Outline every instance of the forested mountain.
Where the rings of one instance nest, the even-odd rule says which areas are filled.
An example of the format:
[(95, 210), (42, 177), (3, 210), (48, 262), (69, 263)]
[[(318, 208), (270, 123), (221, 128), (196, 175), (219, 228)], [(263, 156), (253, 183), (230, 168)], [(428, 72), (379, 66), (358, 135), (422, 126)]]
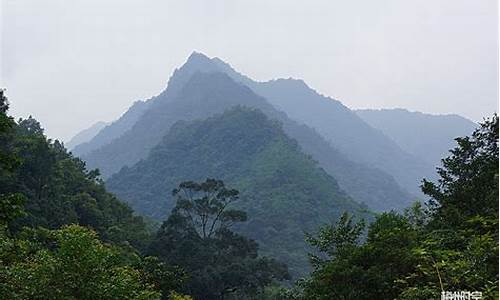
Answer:
[[(86, 170), (83, 162), (69, 154), (60, 142), (47, 140), (39, 123), (31, 117), (17, 122), (7, 115), (8, 104), (4, 91), (0, 89), (0, 276), (0, 299), (156, 299), (160, 296), (152, 287), (137, 266), (132, 266), (131, 262), (137, 257), (138, 250), (145, 250), (149, 236), (142, 218), (135, 215), (128, 206), (106, 191), (96, 172)], [(97, 240), (97, 232), (102, 240)]]
[(31, 117), (27, 119), (21, 119), (16, 126), (11, 141), (7, 144), (19, 159), (19, 164), (14, 172), (9, 176), (4, 176), (0, 189), (1, 194), (11, 193), (23, 195), (25, 215), (16, 219), (10, 226), (16, 230), (25, 226), (36, 227), (40, 226), (51, 229), (74, 223), (92, 227), (99, 233), (104, 240), (128, 243), (139, 249), (144, 249), (147, 237), (146, 228), (142, 218), (133, 214), (132, 210), (128, 206), (104, 189), (103, 183), (97, 171), (87, 171), (84, 162), (68, 153), (62, 144), (57, 141), (47, 140), (39, 123)]
[(393, 140), (405, 151), (433, 165), (439, 165), (441, 158), (446, 157), (454, 144), (454, 139), (469, 134), (477, 125), (476, 123), (457, 115), (434, 115), (417, 112), (413, 112), (403, 109), (364, 109), (355, 111), (362, 119), (373, 127), (379, 129)]
[(76, 145), (72, 151), (75, 155), (82, 156), (92, 151), (108, 144), (128, 131), (140, 118), (147, 109), (150, 102), (149, 101), (136, 101), (119, 119), (103, 128), (89, 141)]
[(321, 95), (307, 85), (304, 81), (295, 79), (280, 79), (263, 82), (257, 82), (237, 72), (228, 64), (217, 58), (210, 59), (202, 54), (194, 53), (198, 65), (202, 71), (211, 72), (215, 70), (223, 71), (238, 82), (242, 82), (258, 94), (264, 97), (274, 106), (285, 113), (292, 119), (302, 123), (314, 129), (337, 149), (353, 161), (377, 168), (393, 176), (400, 185), (414, 195), (420, 195), (419, 185), (423, 177), (434, 178), (433, 166), (425, 161), (404, 151), (393, 141), (381, 132), (365, 122), (354, 112), (337, 100)]
[[(365, 203), (371, 208), (378, 211), (401, 208), (412, 202), (413, 197), (398, 185), (392, 176), (375, 168), (350, 160), (321, 137), (315, 130), (289, 119), (286, 114), (279, 112), (263, 98), (253, 93), (251, 89), (235, 82), (223, 73), (200, 73), (196, 71), (210, 68), (213, 64), (202, 56), (193, 54), (183, 67), (175, 71), (165, 91), (148, 102), (148, 109), (129, 130), (102, 147), (82, 156), (90, 167), (98, 167), (106, 178), (126, 165), (130, 166), (146, 157), (151, 148), (155, 146), (168, 131), (171, 125), (177, 121), (205, 118), (236, 105), (243, 105), (260, 109), (271, 118), (281, 121), (287, 135), (297, 140), (304, 151), (318, 161), (323, 168), (338, 181), (341, 187), (356, 200)], [(101, 134), (117, 125), (112, 124), (101, 131)]]
[(439, 181), (433, 182), (425, 180), (422, 190), (430, 199), (426, 206), (417, 203), (405, 210), (404, 214), (389, 212), (378, 215), (375, 221), (368, 226), (368, 233), (366, 237), (362, 235), (365, 225), (345, 215), (336, 223), (323, 226), (316, 235), (310, 235), (307, 240), (324, 255), (312, 256), (313, 271), (310, 279), (298, 284), (295, 288), (287, 292), (287, 299), (315, 300), (320, 299), (400, 299), (405, 300), (442, 298), (457, 293), (459, 298), (499, 299), (498, 282), (499, 278), (498, 259), (498, 200), (498, 141), (499, 135), (498, 116), (494, 115), (483, 123), (469, 136), (457, 138), (457, 143), (438, 169)]
[(153, 148), (149, 156), (132, 167), (125, 167), (107, 181), (107, 187), (139, 212), (145, 215), (160, 219), (165, 217), (174, 204), (173, 198), (170, 194), (178, 182), (186, 180), (201, 180), (209, 177), (220, 178), (241, 192), (241, 201), (235, 206), (248, 212), (249, 218), (247, 223), (237, 228), (239, 232), (256, 240), (261, 244), (264, 252), (281, 261), (286, 262), (294, 274), (304, 274), (307, 263), (303, 238), (303, 232), (312, 230), (320, 224), (334, 220), (344, 211), (349, 211), (359, 216), (369, 216), (365, 208), (355, 202), (339, 188), (335, 180), (318, 166), (313, 160), (302, 152), (297, 142), (287, 137), (280, 124), (267, 118), (261, 111), (239, 107), (203, 121), (177, 122), (163, 139), (160, 144)]
[[(170, 80), (166, 90), (151, 101), (149, 112), (144, 115), (144, 119), (154, 117), (164, 110), (167, 103), (174, 101), (182, 91), (183, 87), (196, 72), (210, 73), (215, 72), (224, 72), (233, 79), (249, 87), (257, 94), (263, 97), (276, 108), (287, 114), (290, 118), (315, 130), (328, 142), (332, 144), (340, 153), (350, 160), (371, 168), (377, 168), (394, 177), (399, 184), (406, 190), (415, 195), (420, 194), (419, 186), (421, 179), (425, 176), (433, 176), (433, 170), (432, 165), (404, 151), (393, 141), (381, 132), (373, 128), (340, 102), (336, 100), (323, 96), (307, 86), (303, 81), (292, 79), (281, 79), (264, 82), (256, 82), (232, 69), (229, 65), (217, 58), (210, 59), (202, 54), (194, 52), (180, 69), (176, 70)], [(152, 146), (146, 143), (141, 155), (137, 153), (124, 155), (125, 157), (113, 158), (114, 163), (107, 164), (103, 162), (115, 146), (103, 147), (92, 153), (88, 153), (82, 157), (93, 166), (99, 166), (102, 170), (104, 176), (108, 176), (117, 171), (124, 165), (131, 165), (145, 156)], [(123, 146), (125, 140), (131, 137), (123, 137), (119, 141), (119, 135), (114, 135), (115, 143)], [(166, 131), (160, 131), (152, 141), (158, 141)], [(156, 132), (167, 128), (152, 127)], [(137, 126), (143, 126), (140, 119)], [(314, 157), (321, 162), (321, 157)]]
[(89, 141), (95, 137), (100, 131), (102, 129), (106, 126), (109, 125), (105, 122), (98, 122), (87, 128), (85, 129), (76, 134), (71, 140), (66, 143), (65, 142), (65, 147), (69, 150), (71, 150), (76, 146)]
[[(135, 215), (129, 206), (107, 192), (97, 170), (88, 171), (81, 160), (72, 156), (60, 142), (47, 139), (40, 124), (32, 118), (15, 121), (6, 114), (8, 106), (4, 91), (0, 90), (0, 298), (17, 300), (40, 299), (92, 299), (115, 300), (127, 299), (144, 300), (189, 300), (193, 298), (177, 293), (187, 291), (198, 299), (209, 300), (255, 298), (268, 286), (290, 278), (286, 265), (271, 258), (259, 255), (257, 242), (232, 231), (229, 223), (246, 221), (246, 212), (226, 209), (218, 206), (216, 212), (221, 225), (211, 229), (212, 236), (199, 236), (196, 232), (197, 224), (187, 223), (175, 209), (154, 237), (147, 229), (142, 217)], [(227, 196), (236, 201), (238, 190), (226, 189), (221, 180), (208, 180), (202, 186), (218, 193), (209, 205), (225, 203)], [(206, 288), (207, 274), (210, 274), (210, 287)], [(177, 208), (186, 203), (179, 198)], [(167, 258), (163, 253), (176, 253), (175, 259), (169, 254)], [(183, 251), (187, 244), (191, 251)]]

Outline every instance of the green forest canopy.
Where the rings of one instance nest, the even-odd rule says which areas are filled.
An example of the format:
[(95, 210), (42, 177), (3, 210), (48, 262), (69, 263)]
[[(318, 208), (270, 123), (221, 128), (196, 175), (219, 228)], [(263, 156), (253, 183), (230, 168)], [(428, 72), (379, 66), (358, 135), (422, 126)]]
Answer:
[[(177, 202), (172, 213), (155, 235), (151, 234), (143, 219), (106, 190), (96, 171), (88, 171), (82, 161), (68, 153), (58, 141), (47, 140), (39, 123), (32, 118), (16, 121), (7, 115), (8, 107), (7, 98), (0, 90), (0, 299), (160, 299), (190, 299), (184, 293), (190, 293), (198, 299), (348, 299), (410, 299), (437, 298), (442, 291), (480, 291), (485, 299), (498, 299), (498, 116), (488, 119), (470, 136), (457, 139), (457, 145), (438, 170), (439, 182), (424, 181), (422, 189), (431, 199), (427, 205), (415, 204), (402, 214), (391, 212), (381, 214), (368, 226), (346, 213), (334, 223), (321, 227), (317, 234), (309, 234), (306, 240), (318, 250), (310, 255), (313, 273), (289, 288), (275, 286), (282, 279), (287, 279), (286, 268), (271, 259), (258, 256), (256, 243), (231, 231), (227, 226), (216, 226), (218, 233), (207, 237), (186, 220), (186, 211), (220, 212), (221, 199), (208, 203), (200, 197)], [(228, 197), (239, 195), (218, 181), (208, 181), (208, 189), (216, 187), (229, 192)], [(244, 221), (245, 212), (228, 210), (227, 220)], [(199, 189), (204, 184), (192, 182), (178, 187)], [(201, 285), (210, 279), (212, 290)], [(227, 255), (227, 251), (237, 251), (238, 255)]]

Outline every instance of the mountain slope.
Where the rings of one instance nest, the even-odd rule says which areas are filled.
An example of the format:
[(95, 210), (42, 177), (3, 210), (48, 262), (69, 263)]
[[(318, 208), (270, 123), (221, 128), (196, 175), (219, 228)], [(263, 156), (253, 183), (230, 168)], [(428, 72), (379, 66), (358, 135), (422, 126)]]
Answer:
[(80, 144), (88, 142), (94, 138), (99, 132), (99, 131), (109, 124), (105, 122), (100, 121), (85, 129), (79, 132), (72, 138), (71, 138), (69, 142), (64, 144), (68, 150), (71, 150), (76, 146)]
[(334, 220), (345, 210), (361, 216), (368, 216), (363, 207), (355, 202), (339, 188), (335, 180), (323, 170), (309, 157), (301, 152), (297, 142), (287, 137), (280, 124), (268, 119), (261, 111), (239, 107), (203, 121), (177, 122), (159, 144), (153, 149), (148, 157), (131, 168), (124, 168), (107, 181), (107, 187), (139, 212), (157, 219), (163, 219), (174, 205), (170, 192), (179, 183), (186, 180), (200, 181), (208, 177), (221, 178), (231, 187), (241, 191), (241, 200), (235, 205), (247, 211), (249, 215), (249, 222), (238, 228), (240, 232), (258, 241), (263, 251), (287, 263), (295, 274), (303, 274), (307, 265), (303, 232), (313, 230), (320, 224)]
[[(145, 101), (137, 101), (117, 120), (104, 128), (101, 132), (88, 142), (77, 146), (72, 152), (77, 155), (89, 160), (92, 165), (95, 161), (99, 162), (99, 158), (94, 158), (94, 156), (100, 157), (104, 156), (103, 151), (91, 152), (105, 147), (132, 129), (135, 124), (140, 120), (147, 111), (161, 110), (165, 104), (175, 99), (182, 90), (184, 86), (198, 69), (217, 71), (217, 68), (211, 68), (211, 63), (194, 52), (182, 68), (176, 69), (170, 79), (166, 89), (158, 95)], [(100, 166), (99, 163), (93, 165), (96, 167), (100, 167), (103, 174), (106, 177), (119, 170), (122, 166), (134, 164), (138, 157), (144, 157), (153, 145), (147, 145), (141, 156), (131, 155), (124, 158), (126, 164), (113, 164), (117, 167), (105, 166)], [(120, 158), (115, 159), (119, 162)], [(155, 116), (155, 113), (150, 114)], [(160, 133), (159, 137), (163, 136)], [(160, 131), (163, 133), (167, 131)]]
[(448, 151), (454, 147), (455, 143), (454, 138), (469, 135), (475, 128), (478, 125), (469, 120), (457, 115), (434, 115), (417, 112), (413, 112), (403, 109), (384, 109), (378, 110), (364, 109), (355, 111), (361, 118), (373, 127), (379, 129), (393, 140), (403, 149), (408, 152), (433, 165), (438, 165), (442, 157), (447, 157), (449, 153)]
[(267, 106), (267, 110), (272, 108), (264, 99), (257, 97), (251, 90), (233, 82), (227, 75), (221, 73), (211, 74), (205, 74), (197, 73), (183, 86), (175, 96), (169, 96), (168, 89), (166, 93), (161, 94), (155, 101), (150, 103), (150, 107), (134, 125), (131, 129), (108, 144), (83, 156), (90, 167), (100, 167), (102, 174), (106, 177), (118, 171), (125, 165), (131, 166), (141, 159), (146, 157), (149, 152), (161, 139), (175, 122), (182, 120), (191, 120), (208, 117), (221, 112), (228, 108), (236, 105), (259, 106)]
[[(382, 170), (392, 175), (401, 186), (415, 195), (420, 195), (419, 185), (423, 177), (434, 178), (434, 167), (426, 161), (404, 151), (391, 139), (378, 130), (372, 127), (339, 101), (319, 94), (301, 80), (291, 79), (280, 79), (263, 82), (256, 82), (232, 69), (230, 65), (217, 58), (210, 58), (198, 53), (198, 60), (204, 59), (212, 63), (207, 70), (212, 71), (216, 69), (226, 73), (235, 80), (248, 86), (258, 94), (264, 97), (274, 106), (287, 114), (291, 119), (301, 122), (314, 129), (350, 159)], [(203, 65), (210, 64), (206, 61)]]
[(103, 128), (90, 140), (76, 145), (72, 152), (76, 155), (83, 156), (99, 148), (108, 144), (125, 133), (134, 125), (147, 109), (151, 100), (146, 101), (136, 101), (119, 119)]
[(338, 181), (342, 188), (358, 201), (363, 202), (373, 209), (379, 211), (404, 208), (414, 199), (396, 183), (393, 177), (377, 169), (349, 160), (316, 132), (307, 126), (301, 125), (289, 119), (285, 114), (278, 111), (263, 98), (257, 95), (250, 89), (242, 84), (238, 84), (222, 73), (200, 73), (195, 70), (208, 70), (213, 64), (201, 55), (193, 54), (182, 68), (178, 69), (171, 78), (167, 89), (152, 100), (148, 101), (148, 109), (129, 130), (109, 143), (83, 156), (90, 168), (99, 168), (106, 178), (124, 166), (132, 166), (141, 159), (145, 158), (150, 150), (157, 144), (175, 122), (182, 120), (191, 120), (209, 117), (235, 105), (243, 105), (260, 109), (272, 119), (276, 119), (283, 123), (284, 130), (288, 136), (297, 140), (304, 151), (318, 161), (323, 168)]

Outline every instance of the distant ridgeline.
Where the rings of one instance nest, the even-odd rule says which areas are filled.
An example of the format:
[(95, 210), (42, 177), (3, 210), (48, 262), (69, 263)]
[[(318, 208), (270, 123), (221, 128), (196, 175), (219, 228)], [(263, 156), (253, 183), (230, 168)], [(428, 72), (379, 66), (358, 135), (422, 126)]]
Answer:
[[(109, 189), (140, 213), (158, 220), (163, 220), (174, 204), (170, 195), (171, 189), (182, 180), (200, 180), (210, 176), (223, 179), (231, 186), (242, 191), (242, 200), (238, 205), (249, 212), (249, 222), (237, 229), (260, 242), (264, 251), (286, 261), (293, 272), (302, 272), (306, 263), (303, 233), (325, 222), (334, 221), (344, 210), (366, 217), (366, 210), (379, 211), (400, 210), (421, 196), (419, 188), (422, 178), (435, 179), (434, 162), (448, 146), (438, 145), (429, 148), (429, 160), (422, 155), (423, 150), (415, 147), (415, 141), (405, 140), (389, 129), (390, 121), (376, 123), (363, 112), (354, 112), (338, 101), (319, 94), (310, 88), (302, 80), (282, 79), (259, 83), (238, 73), (218, 58), (210, 58), (194, 52), (184, 65), (175, 71), (163, 92), (147, 101), (137, 102), (119, 119), (101, 130), (89, 141), (75, 147), (73, 152), (85, 160), (89, 168), (99, 168)], [(467, 126), (462, 126), (464, 132), (445, 130), (431, 142), (435, 145), (441, 138), (446, 145), (457, 136), (471, 133)], [(418, 120), (408, 124), (407, 135), (412, 137), (421, 127)], [(453, 122), (444, 122), (442, 126), (454, 126)], [(417, 137), (425, 143), (425, 137)]]

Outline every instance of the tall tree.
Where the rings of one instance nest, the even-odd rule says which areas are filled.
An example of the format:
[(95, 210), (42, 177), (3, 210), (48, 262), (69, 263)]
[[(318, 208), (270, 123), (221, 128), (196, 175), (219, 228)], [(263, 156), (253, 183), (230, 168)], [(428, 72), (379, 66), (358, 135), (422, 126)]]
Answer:
[(460, 291), (481, 292), (484, 299), (498, 299), (498, 124), (498, 118), (495, 114), (492, 119), (487, 119), (471, 136), (456, 139), (458, 146), (451, 151), (451, 155), (443, 160), (443, 166), (438, 169), (439, 180), (435, 183), (424, 180), (422, 190), (431, 197), (427, 208), (418, 203), (408, 209), (405, 214), (383, 213), (369, 226), (366, 238), (362, 244), (355, 243), (360, 237), (360, 232), (349, 217), (341, 218), (340, 223), (323, 227), (316, 237), (309, 237), (309, 242), (321, 252), (323, 256), (313, 256), (314, 271), (310, 279), (298, 286), (304, 289), (291, 295), (290, 299), (400, 299), (411, 300), (439, 298), (443, 291)]
[(498, 140), (499, 136), (498, 115), (484, 121), (479, 128), (475, 130), (471, 136), (456, 139), (458, 146), (451, 150), (451, 155), (442, 160), (443, 166), (438, 169), (439, 181), (435, 183), (424, 180), (422, 188), (425, 193), (430, 196), (430, 221), (419, 245), (412, 251), (418, 256), (419, 264), (415, 272), (402, 281), (407, 287), (400, 298), (413, 299), (426, 297), (445, 291), (454, 291), (463, 290), (483, 292), (483, 299), (498, 299), (498, 205), (499, 201), (498, 190), (498, 162), (499, 156)]
[(23, 215), (23, 211), (22, 207), (25, 199), (22, 194), (16, 193), (15, 186), (15, 172), (21, 163), (21, 159), (14, 151), (15, 128), (16, 124), (14, 121), (7, 113), (9, 106), (8, 100), (5, 94), (5, 90), (0, 88), (0, 226), (4, 226), (6, 225), (19, 216)]
[(258, 243), (233, 232), (230, 228), (233, 223), (246, 221), (246, 215), (243, 211), (231, 209), (230, 205), (238, 199), (238, 191), (226, 188), (222, 180), (208, 179), (203, 183), (183, 182), (173, 192), (178, 200), (176, 205), (168, 219), (163, 223), (151, 245), (149, 254), (157, 256), (170, 265), (178, 265), (191, 274), (184, 291), (198, 299), (228, 299), (233, 297), (237, 299), (249, 294), (254, 294), (271, 283), (289, 278), (286, 266), (266, 257), (258, 257)]
[(491, 119), (486, 119), (484, 123), (469, 136), (456, 139), (458, 146), (450, 151), (452, 155), (442, 160), (443, 167), (438, 168), (439, 181), (435, 183), (424, 180), (422, 187), (423, 192), (431, 197), (430, 202), (433, 209), (435, 226), (451, 226), (457, 228), (466, 226), (467, 222), (463, 222), (474, 216), (487, 216), (498, 220), (498, 158), (499, 152), (498, 145), (499, 133), (498, 116), (494, 115)]
[(243, 211), (229, 208), (230, 204), (238, 200), (238, 191), (234, 189), (227, 189), (222, 180), (208, 179), (204, 182), (200, 183), (189, 181), (181, 183), (178, 188), (174, 189), (172, 195), (177, 198), (176, 202), (176, 206), (173, 210), (173, 214), (177, 214), (185, 218), (203, 239), (212, 237), (218, 232), (228, 229), (236, 222), (243, 222), (247, 220), (247, 214)]

